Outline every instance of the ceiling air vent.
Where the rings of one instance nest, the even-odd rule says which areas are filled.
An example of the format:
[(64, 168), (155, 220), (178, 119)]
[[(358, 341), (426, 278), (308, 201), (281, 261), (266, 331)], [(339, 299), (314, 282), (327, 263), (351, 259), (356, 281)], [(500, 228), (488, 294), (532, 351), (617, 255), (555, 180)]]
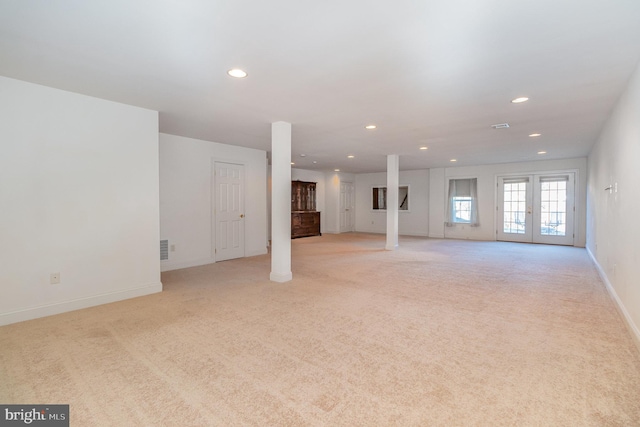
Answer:
[(494, 124), (490, 126), (494, 129), (502, 129), (509, 128), (509, 124), (507, 123), (502, 123), (500, 124)]
[(167, 260), (169, 259), (168, 252), (168, 240), (161, 240), (160, 243), (160, 260)]

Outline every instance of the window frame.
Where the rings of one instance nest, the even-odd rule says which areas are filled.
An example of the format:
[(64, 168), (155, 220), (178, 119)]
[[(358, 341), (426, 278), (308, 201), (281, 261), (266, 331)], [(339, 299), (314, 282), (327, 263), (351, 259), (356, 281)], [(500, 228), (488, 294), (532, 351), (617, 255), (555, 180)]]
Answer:
[[(470, 196), (455, 196), (450, 199), (451, 207), (451, 216), (452, 214), (451, 222), (455, 224), (471, 224), (471, 214), (473, 207), (473, 198)], [(469, 203), (468, 209), (462, 210), (458, 210), (456, 207), (456, 203), (462, 203), (467, 202)], [(465, 220), (456, 215), (459, 212), (467, 212), (469, 219)], [(457, 199), (465, 199), (463, 200), (455, 200)]]
[[(461, 176), (459, 177), (447, 177), (446, 182), (446, 190), (445, 200), (447, 212), (445, 214), (445, 225), (449, 227), (468, 225), (472, 227), (480, 226), (477, 217), (479, 214), (478, 197), (477, 199), (478, 183), (479, 180), (477, 176)], [(471, 181), (475, 179), (475, 190), (476, 198), (473, 197), (473, 192), (469, 188), (469, 195), (459, 196), (450, 196), (451, 181)], [(469, 199), (469, 221), (459, 220), (456, 217), (456, 208), (454, 198), (463, 199)], [(474, 209), (475, 211), (475, 222), (473, 222), (474, 218)]]
[[(387, 191), (386, 193), (387, 185), (375, 185), (371, 187), (370, 196), (371, 194), (370, 209), (371, 212), (387, 212), (386, 203)], [(402, 189), (406, 188), (406, 192), (407, 206), (405, 210), (399, 206), (398, 208), (398, 212), (405, 213), (410, 212), (411, 201), (411, 194), (410, 185), (402, 184), (398, 186), (399, 190), (399, 204), (401, 204), (404, 199), (400, 199), (401, 188)], [(384, 191), (384, 204), (385, 208), (376, 208), (376, 200), (375, 195), (376, 191), (381, 189), (385, 190)]]

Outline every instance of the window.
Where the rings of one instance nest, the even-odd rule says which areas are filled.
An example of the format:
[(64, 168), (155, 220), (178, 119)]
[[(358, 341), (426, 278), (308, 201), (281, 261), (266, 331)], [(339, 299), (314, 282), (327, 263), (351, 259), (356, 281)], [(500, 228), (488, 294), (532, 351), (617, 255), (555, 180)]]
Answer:
[(471, 223), (471, 207), (472, 201), (471, 197), (465, 197), (457, 196), (452, 198), (453, 222), (458, 223)]
[(375, 210), (386, 210), (386, 187), (373, 187), (373, 201), (372, 208)]
[[(372, 187), (372, 210), (386, 210), (387, 206), (387, 187)], [(398, 191), (398, 195), (399, 211), (409, 211), (409, 186), (399, 186)]]
[(472, 226), (479, 225), (478, 221), (477, 196), (477, 177), (470, 179), (453, 179), (449, 180), (449, 187), (447, 211), (447, 226), (452, 226), (456, 224), (468, 224)]

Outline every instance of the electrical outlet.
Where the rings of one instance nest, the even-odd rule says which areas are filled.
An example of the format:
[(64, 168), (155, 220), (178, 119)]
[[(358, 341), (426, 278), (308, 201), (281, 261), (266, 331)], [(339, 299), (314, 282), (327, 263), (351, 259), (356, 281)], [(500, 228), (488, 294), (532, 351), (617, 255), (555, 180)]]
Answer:
[(51, 273), (50, 276), (50, 284), (59, 284), (60, 282), (60, 273)]

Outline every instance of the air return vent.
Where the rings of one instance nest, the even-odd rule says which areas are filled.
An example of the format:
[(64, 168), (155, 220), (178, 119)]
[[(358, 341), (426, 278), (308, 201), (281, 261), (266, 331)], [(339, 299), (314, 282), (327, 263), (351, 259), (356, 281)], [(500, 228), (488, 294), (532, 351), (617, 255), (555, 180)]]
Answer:
[(168, 240), (161, 240), (160, 243), (160, 260), (167, 260), (169, 259), (168, 252), (169, 247)]
[(502, 129), (509, 128), (509, 124), (507, 123), (502, 123), (500, 124), (494, 124), (490, 126), (494, 129)]

